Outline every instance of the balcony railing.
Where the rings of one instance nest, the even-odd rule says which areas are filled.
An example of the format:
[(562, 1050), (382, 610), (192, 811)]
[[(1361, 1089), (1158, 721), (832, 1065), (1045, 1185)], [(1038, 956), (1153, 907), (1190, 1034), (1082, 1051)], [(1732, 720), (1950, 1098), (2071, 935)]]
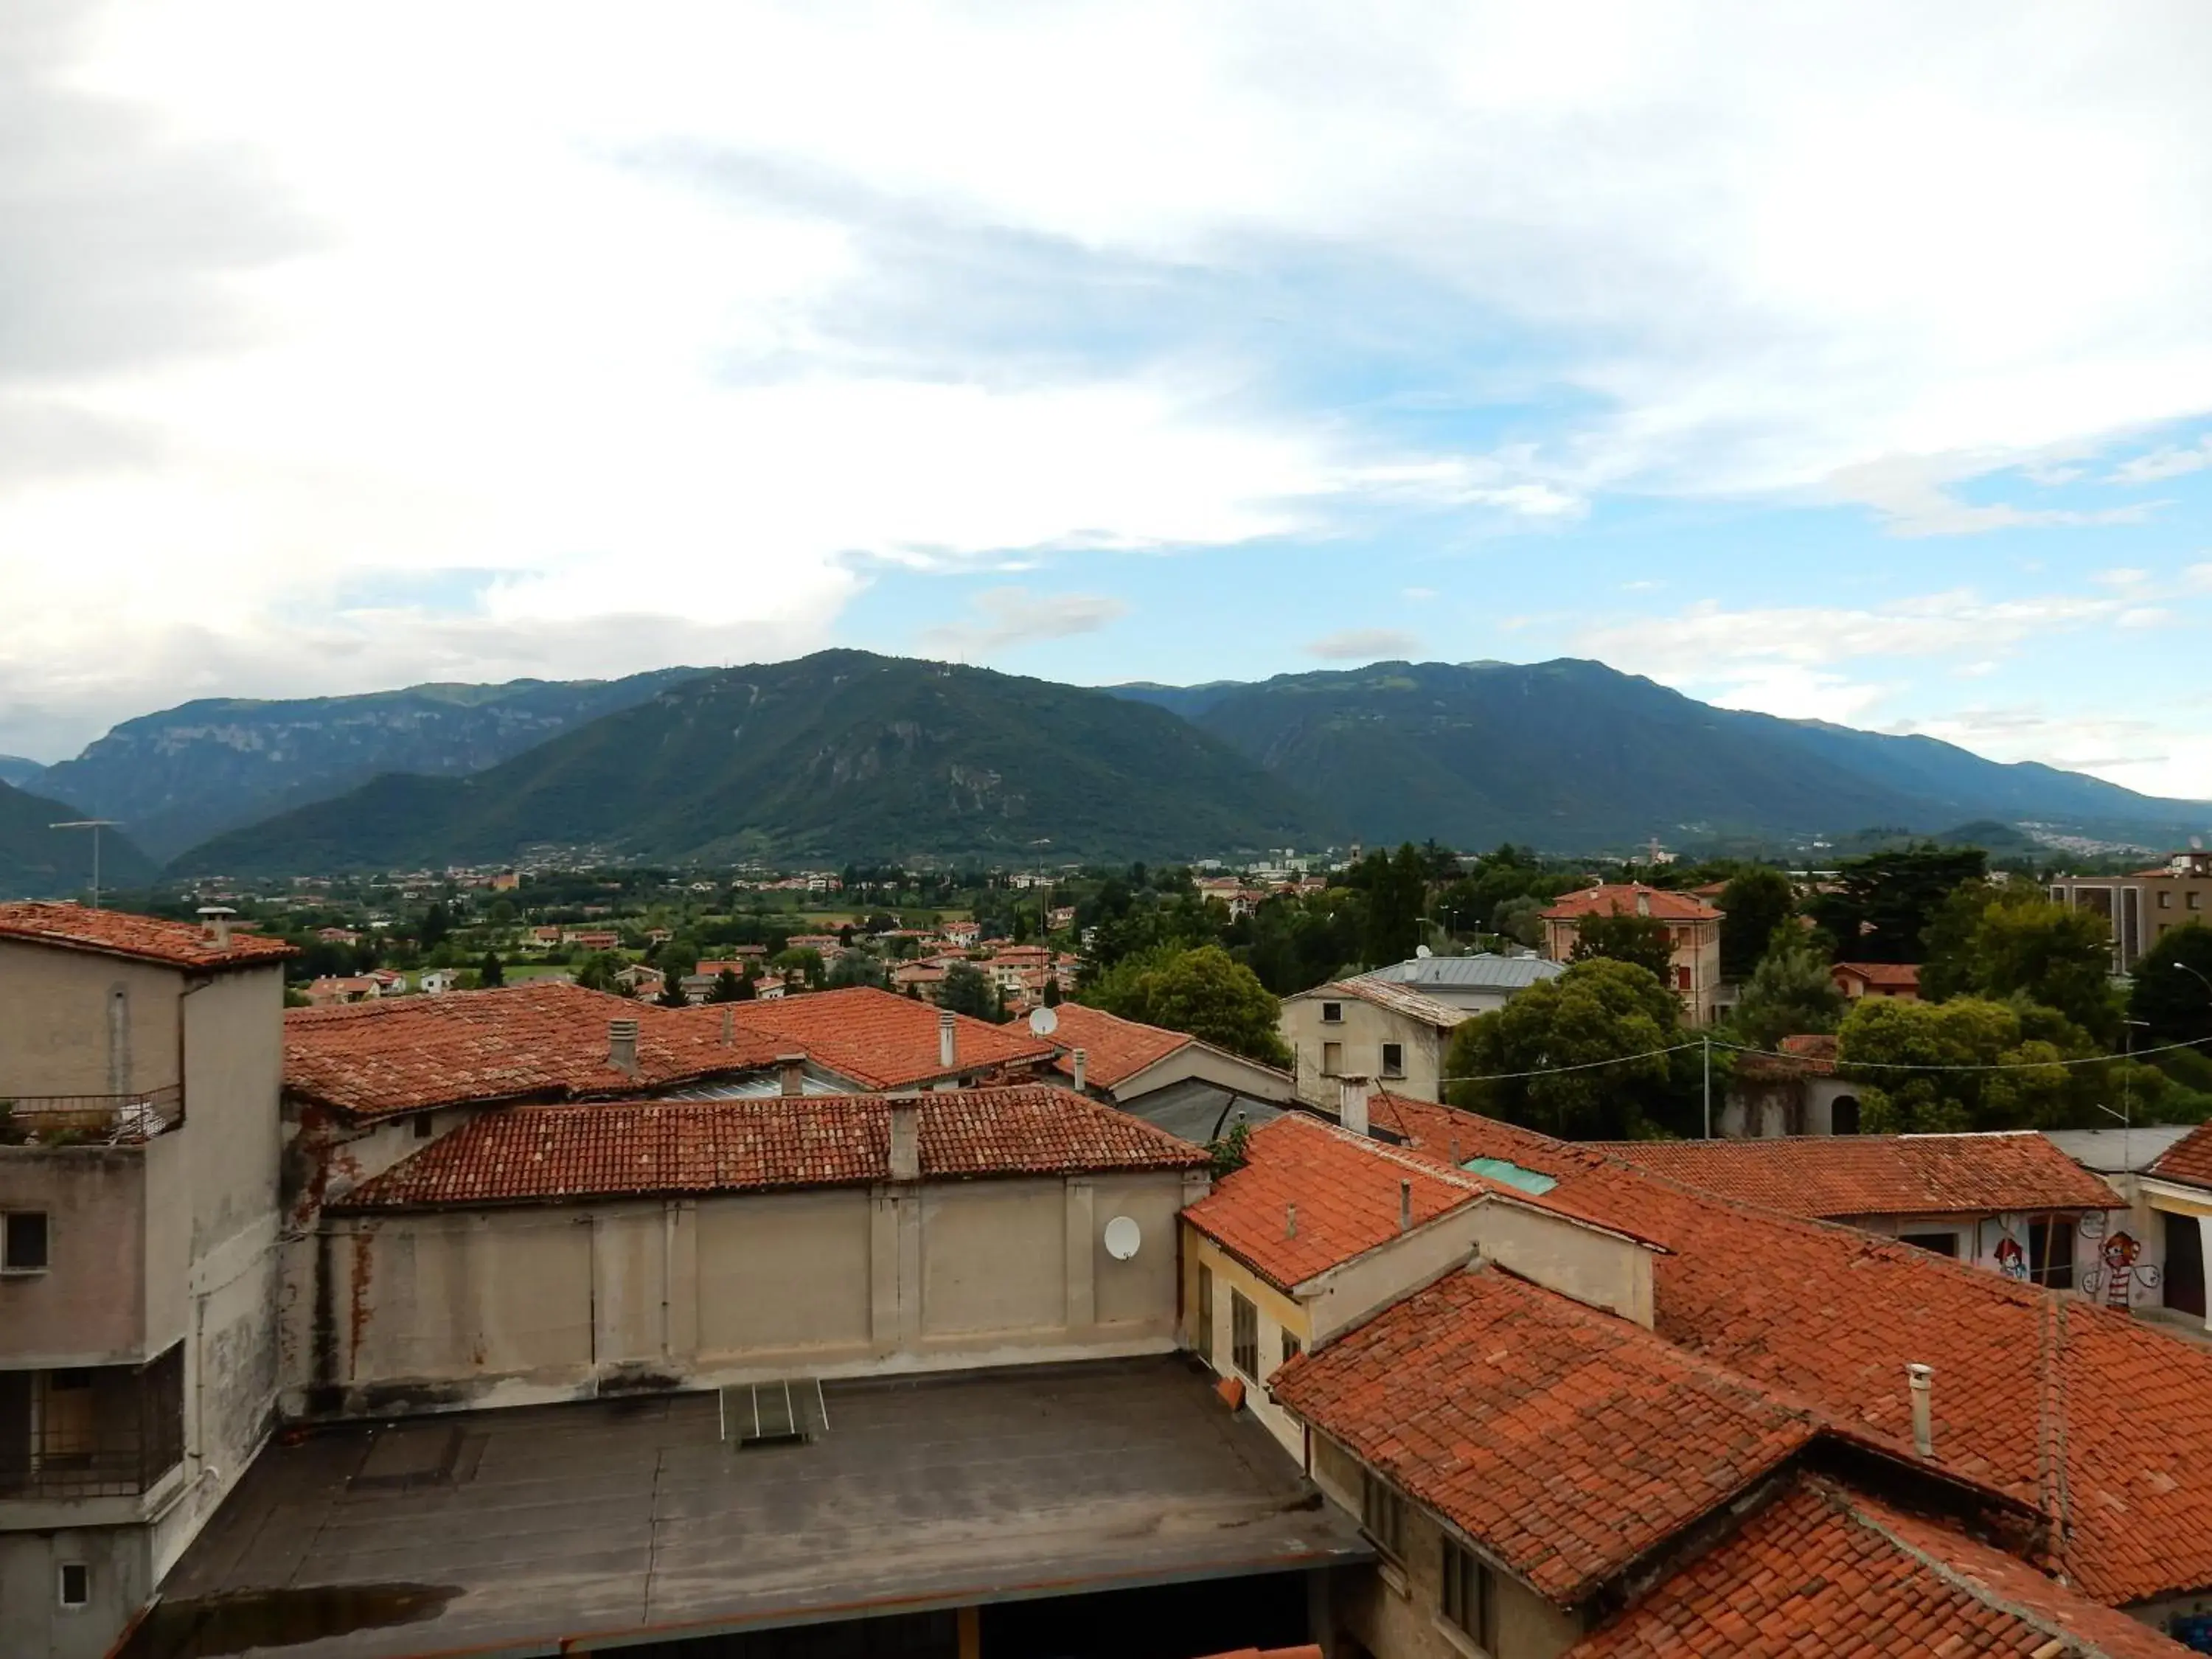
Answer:
[(0, 1499), (68, 1499), (136, 1496), (151, 1488), (183, 1458), (183, 1345), (179, 1343), (143, 1367), (102, 1367), (70, 1370), (0, 1372)]
[(0, 1146), (58, 1146), (139, 1142), (176, 1127), (183, 1121), (182, 1088), (171, 1086), (124, 1095), (12, 1095), (0, 1089)]

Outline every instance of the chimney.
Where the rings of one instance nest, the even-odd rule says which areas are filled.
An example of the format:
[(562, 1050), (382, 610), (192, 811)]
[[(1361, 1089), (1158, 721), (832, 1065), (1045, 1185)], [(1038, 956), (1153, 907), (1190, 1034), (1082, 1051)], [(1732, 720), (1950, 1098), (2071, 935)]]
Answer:
[(1079, 1048), (1073, 1050), (1071, 1058), (1073, 1090), (1079, 1093), (1085, 1092), (1087, 1076), (1087, 1051)]
[(1297, 1209), (1294, 1204), (1286, 1206), (1286, 1218), (1285, 1237), (1294, 1239), (1297, 1236)]
[(726, 1048), (733, 1046), (734, 1037), (734, 1009), (726, 1005), (722, 1011), (720, 1039), (722, 1046)]
[(222, 906), (204, 906), (197, 911), (202, 919), (204, 935), (208, 942), (219, 950), (228, 949), (231, 942), (231, 918), (236, 914), (234, 908)]
[(938, 1023), (939, 1060), (940, 1070), (949, 1072), (955, 1068), (957, 1062), (957, 1035), (956, 1015), (950, 1009), (939, 1012)]
[(1401, 1179), (1400, 1182), (1400, 1223), (1401, 1233), (1410, 1231), (1413, 1223), (1413, 1205), (1412, 1190), (1410, 1180)]
[(1648, 917), (1651, 915), (1650, 897), (1650, 893), (1639, 886), (1636, 892), (1636, 914), (1642, 917)]
[(1932, 1367), (1925, 1364), (1911, 1363), (1906, 1365), (1911, 1402), (1913, 1438), (1917, 1452), (1923, 1457), (1933, 1457), (1933, 1440), (1931, 1390)]
[(1369, 1102), (1370, 1093), (1368, 1079), (1347, 1076), (1340, 1081), (1340, 1123), (1344, 1128), (1364, 1137), (1370, 1134)]
[(609, 1050), (608, 1063), (614, 1068), (635, 1078), (638, 1069), (638, 1052), (639, 1021), (634, 1018), (617, 1018), (609, 1021)]
[(889, 1178), (895, 1182), (913, 1182), (920, 1180), (919, 1138), (919, 1103), (912, 1099), (893, 1100), (890, 1109), (890, 1138)]
[(778, 1055), (776, 1061), (781, 1096), (787, 1098), (801, 1097), (804, 1092), (804, 1078), (806, 1058), (804, 1054)]

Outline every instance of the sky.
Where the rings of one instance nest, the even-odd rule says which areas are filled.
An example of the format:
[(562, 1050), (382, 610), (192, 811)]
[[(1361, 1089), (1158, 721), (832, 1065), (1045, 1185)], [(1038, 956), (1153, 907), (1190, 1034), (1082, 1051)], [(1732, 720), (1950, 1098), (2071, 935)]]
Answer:
[(0, 751), (62, 759), (117, 720), (196, 697), (289, 696), (777, 659), (834, 644), (955, 659), (1085, 684), (1249, 678), (1378, 660), (1593, 657), (1725, 705), (1945, 738), (2001, 759), (2041, 759), (2161, 795), (2212, 794), (2212, 7), (2172, 3), (1527, 4), (763, 4), (735, 0), (402, 0), (337, 9), (283, 0), (9, 0), (0, 28)]

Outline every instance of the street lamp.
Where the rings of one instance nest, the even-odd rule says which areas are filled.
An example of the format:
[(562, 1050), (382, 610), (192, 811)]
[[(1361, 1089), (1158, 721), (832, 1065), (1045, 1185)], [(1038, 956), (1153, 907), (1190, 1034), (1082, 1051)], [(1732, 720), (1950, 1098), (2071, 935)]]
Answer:
[(98, 909), (100, 903), (100, 833), (103, 829), (118, 825), (120, 821), (104, 819), (85, 819), (50, 823), (51, 830), (88, 830), (92, 832), (93, 849), (93, 865), (91, 890), (91, 907)]

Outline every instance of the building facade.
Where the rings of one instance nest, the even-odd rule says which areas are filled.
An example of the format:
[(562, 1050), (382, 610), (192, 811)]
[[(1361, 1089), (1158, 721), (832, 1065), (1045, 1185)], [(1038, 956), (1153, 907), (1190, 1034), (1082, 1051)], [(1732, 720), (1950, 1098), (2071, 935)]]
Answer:
[(1680, 1000), (1686, 1022), (1694, 1025), (1710, 1024), (1717, 1018), (1722, 981), (1720, 939), (1722, 912), (1693, 896), (1635, 883), (1601, 884), (1564, 896), (1541, 913), (1546, 933), (1543, 953), (1547, 959), (1564, 963), (1571, 960), (1583, 919), (1592, 915), (1630, 915), (1656, 921), (1667, 927), (1670, 950), (1669, 984)]
[(1446, 1056), (1453, 1030), (1474, 1015), (1404, 987), (1368, 976), (1333, 982), (1283, 999), (1279, 1028), (1293, 1056), (1293, 1075), (1297, 1098), (1326, 1112), (1337, 1110), (1343, 1078), (1367, 1078), (1392, 1092), (1422, 1100), (1441, 1101)]
[(2052, 879), (2048, 894), (2054, 902), (2094, 912), (2105, 921), (2112, 947), (2114, 972), (2126, 974), (2163, 933), (2191, 922), (2212, 923), (2212, 851), (2191, 850), (2173, 853), (2165, 864), (2118, 876), (2063, 876)]

